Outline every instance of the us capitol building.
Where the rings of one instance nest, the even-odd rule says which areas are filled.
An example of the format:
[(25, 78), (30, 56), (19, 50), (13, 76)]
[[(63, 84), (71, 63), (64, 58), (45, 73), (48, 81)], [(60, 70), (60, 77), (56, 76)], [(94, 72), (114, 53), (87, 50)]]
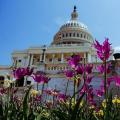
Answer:
[(94, 39), (93, 38), (86, 25), (78, 21), (78, 14), (76, 8), (75, 6), (74, 9), (72, 13), (71, 14), (71, 20), (61, 26), (59, 30), (54, 36), (52, 43), (51, 42), (50, 46), (46, 46), (44, 45), (40, 47), (31, 47), (24, 51), (14, 51), (12, 54), (13, 62), (13, 66), (17, 67), (21, 67), (30, 66), (35, 68), (38, 70), (43, 70), (47, 72), (48, 73), (55, 73), (62, 70), (66, 69), (67, 66), (66, 61), (67, 63), (66, 58), (67, 58), (74, 53), (79, 54), (83, 59), (84, 61), (84, 58), (86, 62), (95, 62), (96, 60), (95, 50), (91, 47)]
[[(94, 39), (92, 35), (89, 31), (87, 26), (80, 22), (79, 22), (78, 18), (78, 14), (76, 8), (76, 6), (75, 5), (72, 14), (71, 12), (71, 17), (69, 21), (62, 25), (56, 34), (54, 35), (52, 43), (51, 42), (50, 46), (46, 46), (44, 45), (40, 47), (31, 47), (25, 50), (21, 51), (15, 51), (12, 53), (12, 57), (13, 63), (12, 67), (17, 67), (15, 68), (22, 67), (28, 67), (26, 66), (34, 67), (36, 71), (44, 71), (55, 81), (57, 80), (57, 83), (59, 83), (58, 79), (65, 79), (65, 78), (62, 72), (64, 70), (68, 67), (66, 59), (67, 58), (73, 54), (78, 54), (81, 56), (82, 60), (81, 62), (90, 63), (96, 63), (97, 61), (97, 57), (95, 51), (96, 50), (92, 47), (93, 41)], [(54, 87), (56, 84), (56, 82), (51, 82)], [(6, 71), (10, 70), (10, 69), (6, 67)], [(58, 85), (59, 87), (61, 86), (59, 85)]]

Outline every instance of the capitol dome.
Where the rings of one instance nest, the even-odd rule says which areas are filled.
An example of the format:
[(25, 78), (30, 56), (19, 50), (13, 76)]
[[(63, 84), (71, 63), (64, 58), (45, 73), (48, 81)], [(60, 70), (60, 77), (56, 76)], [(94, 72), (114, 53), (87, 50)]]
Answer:
[(54, 39), (52, 43), (53, 44), (57, 45), (62, 44), (91, 44), (93, 42), (93, 38), (89, 31), (87, 26), (84, 24), (78, 21), (78, 14), (76, 10), (76, 6), (74, 6), (74, 9), (71, 15), (71, 20), (62, 25), (57, 33), (55, 34)]

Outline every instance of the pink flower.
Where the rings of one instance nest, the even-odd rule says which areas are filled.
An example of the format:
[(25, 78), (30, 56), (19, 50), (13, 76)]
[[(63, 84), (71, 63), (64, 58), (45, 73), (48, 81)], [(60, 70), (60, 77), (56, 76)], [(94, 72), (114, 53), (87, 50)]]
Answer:
[(13, 71), (14, 76), (16, 79), (20, 79), (26, 75), (26, 73), (25, 68), (18, 68)]
[(14, 70), (13, 71), (14, 76), (16, 79), (20, 79), (25, 76), (30, 76), (33, 72), (33, 68), (30, 69), (29, 67), (25, 68), (18, 68)]
[(95, 39), (94, 47), (96, 48), (98, 57), (103, 61), (105, 60), (109, 60), (108, 59), (110, 55), (110, 42), (109, 44), (108, 39), (107, 37), (103, 43), (103, 45), (102, 45), (96, 40)]
[(109, 87), (112, 81), (113, 81), (113, 77), (109, 77), (108, 79), (107, 77), (107, 86)]
[(74, 75), (74, 71), (72, 70), (65, 70), (64, 72), (67, 78), (69, 79), (73, 77)]
[(77, 73), (77, 74), (81, 74), (81, 76), (84, 72), (84, 66), (82, 65), (77, 65), (75, 69)]
[(120, 87), (120, 76), (114, 76), (113, 78), (115, 82), (115, 85), (119, 87)]
[[(105, 72), (105, 67), (102, 63), (102, 65), (97, 66), (97, 70), (102, 74)], [(107, 73), (108, 75), (111, 71), (110, 66), (111, 68), (111, 64), (107, 64), (106, 67)]]
[(96, 94), (98, 97), (102, 97), (104, 93), (103, 90), (96, 90)]
[(85, 68), (85, 70), (87, 74), (91, 74), (92, 72), (93, 65), (91, 64), (87, 64)]
[(87, 84), (84, 84), (82, 90), (80, 91), (80, 95), (84, 94), (83, 93), (88, 91), (89, 87)]
[(0, 88), (0, 95), (2, 95), (6, 93), (7, 93), (7, 89), (3, 88)]
[(94, 97), (93, 93), (93, 89), (94, 88), (90, 87), (87, 92), (87, 98), (90, 103), (93, 101), (93, 95)]
[(86, 84), (90, 84), (92, 80), (93, 76), (86, 76), (86, 82), (85, 80)]
[(61, 93), (58, 94), (58, 98), (60, 101), (64, 101), (68, 98), (67, 97), (65, 94)]
[(26, 67), (28, 68), (25, 68), (25, 73), (28, 77), (29, 76), (33, 73), (34, 68), (29, 69), (31, 68), (30, 67)]
[(70, 67), (73, 68), (74, 68), (79, 64), (80, 60), (80, 56), (78, 55), (73, 55), (69, 58), (68, 59), (68, 65), (72, 66)]
[(38, 83), (48, 83), (50, 79), (50, 78), (45, 75), (46, 74), (40, 73), (35, 73), (33, 77), (34, 80)]

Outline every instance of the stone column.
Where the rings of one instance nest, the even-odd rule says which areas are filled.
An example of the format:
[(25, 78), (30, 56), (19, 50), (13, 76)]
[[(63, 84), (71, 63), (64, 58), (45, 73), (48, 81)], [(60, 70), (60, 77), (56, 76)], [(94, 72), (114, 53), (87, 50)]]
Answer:
[(42, 60), (42, 54), (40, 54), (40, 63)]
[(56, 54), (52, 54), (52, 63), (56, 62), (54, 61), (55, 55)]
[(33, 63), (33, 54), (31, 54), (31, 56), (30, 67)]
[(86, 63), (88, 63), (88, 53), (86, 51), (86, 58), (85, 56), (86, 60)]
[(64, 54), (62, 52), (61, 57), (61, 63), (65, 62), (64, 61)]
[(88, 53), (88, 62), (92, 62), (91, 59), (91, 55), (92, 54)]
[(84, 53), (83, 63), (84, 61), (86, 64), (86, 53)]
[(46, 54), (44, 52), (44, 55), (43, 59), (44, 57), (43, 62), (45, 62), (46, 58), (45, 60), (46, 56)]

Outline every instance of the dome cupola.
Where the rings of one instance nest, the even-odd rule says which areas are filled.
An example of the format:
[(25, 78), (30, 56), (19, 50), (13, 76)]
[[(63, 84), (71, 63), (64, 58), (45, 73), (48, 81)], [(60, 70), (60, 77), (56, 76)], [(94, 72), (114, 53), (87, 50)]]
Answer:
[(71, 20), (77, 20), (78, 16), (78, 13), (76, 11), (76, 6), (74, 6), (74, 9), (71, 15)]
[(62, 44), (91, 44), (93, 42), (93, 38), (89, 31), (88, 30), (87, 26), (82, 23), (78, 21), (78, 15), (76, 6), (74, 6), (74, 8), (71, 14), (71, 18), (70, 21), (67, 22), (60, 27), (59, 31), (55, 34), (54, 39), (52, 43), (53, 44), (57, 45)]

